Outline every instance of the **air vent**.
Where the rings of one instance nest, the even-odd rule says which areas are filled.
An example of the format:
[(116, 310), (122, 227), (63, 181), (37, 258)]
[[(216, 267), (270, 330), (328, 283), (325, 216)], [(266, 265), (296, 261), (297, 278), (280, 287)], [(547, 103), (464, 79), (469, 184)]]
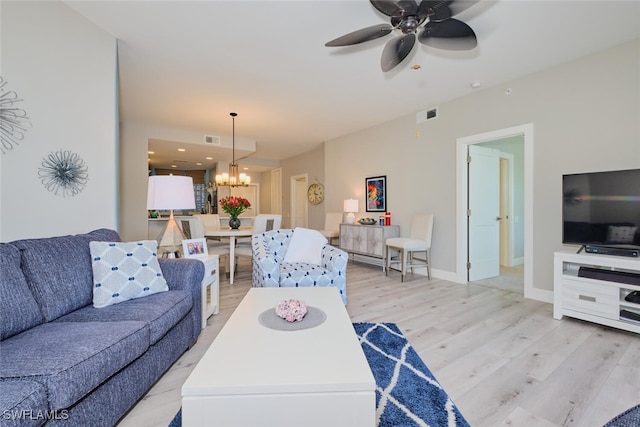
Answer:
[(417, 113), (416, 114), (416, 123), (419, 124), (425, 122), (425, 121), (437, 118), (438, 112), (438, 107), (434, 107), (434, 108), (426, 110), (421, 111)]
[(221, 140), (219, 136), (205, 135), (204, 137), (204, 141), (206, 144), (217, 145), (221, 145)]

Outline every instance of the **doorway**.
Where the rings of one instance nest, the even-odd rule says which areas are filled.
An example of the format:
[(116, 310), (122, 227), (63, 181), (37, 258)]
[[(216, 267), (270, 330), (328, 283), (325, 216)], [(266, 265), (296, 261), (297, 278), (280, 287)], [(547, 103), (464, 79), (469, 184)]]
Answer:
[(308, 225), (308, 216), (306, 196), (307, 192), (308, 174), (302, 174), (300, 175), (291, 176), (290, 180), (291, 190), (291, 228), (300, 227), (306, 228)]
[[(470, 236), (468, 202), (470, 195), (469, 174), (467, 165), (469, 146), (476, 145), (494, 146), (499, 141), (519, 141), (522, 145), (522, 190), (519, 195), (517, 189), (512, 192), (513, 198), (520, 197), (521, 212), (516, 215), (517, 209), (510, 211), (509, 220), (512, 226), (509, 239), (513, 240), (515, 236), (513, 222), (518, 220), (521, 224), (522, 235), (521, 248), (522, 255), (519, 260), (514, 254), (516, 245), (512, 245), (510, 259), (516, 259), (516, 269), (505, 265), (509, 270), (506, 274), (520, 273), (523, 277), (523, 292), (525, 297), (533, 297), (532, 273), (527, 266), (531, 266), (532, 254), (532, 225), (533, 221), (532, 200), (533, 124), (527, 124), (457, 139), (457, 159), (456, 163), (457, 173), (457, 274), (459, 283), (469, 283), (469, 238), (474, 239)], [(496, 236), (495, 246), (499, 248), (501, 245), (499, 232)], [(499, 214), (492, 219), (500, 218)]]

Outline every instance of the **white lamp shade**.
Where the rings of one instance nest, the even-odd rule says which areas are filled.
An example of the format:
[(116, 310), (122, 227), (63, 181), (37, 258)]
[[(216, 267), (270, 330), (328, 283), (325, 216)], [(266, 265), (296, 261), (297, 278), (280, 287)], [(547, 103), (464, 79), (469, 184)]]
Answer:
[(163, 175), (149, 176), (147, 204), (147, 209), (152, 210), (195, 209), (195, 198), (192, 178), (187, 176)]
[(343, 205), (343, 211), (346, 212), (350, 213), (354, 213), (359, 211), (359, 204), (357, 199), (345, 199)]

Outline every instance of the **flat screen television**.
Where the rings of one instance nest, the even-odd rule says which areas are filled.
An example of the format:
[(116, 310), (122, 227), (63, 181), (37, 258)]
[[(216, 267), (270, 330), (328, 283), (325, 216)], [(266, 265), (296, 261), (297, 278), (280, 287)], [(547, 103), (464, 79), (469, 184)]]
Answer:
[(615, 246), (636, 248), (640, 247), (640, 169), (610, 171), (572, 174), (563, 175), (562, 189), (563, 193), (563, 244)]

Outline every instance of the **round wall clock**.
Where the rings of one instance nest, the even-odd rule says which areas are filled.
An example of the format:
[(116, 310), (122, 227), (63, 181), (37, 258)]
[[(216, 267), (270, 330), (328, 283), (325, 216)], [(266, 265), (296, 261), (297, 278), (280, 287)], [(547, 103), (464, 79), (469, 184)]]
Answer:
[(308, 188), (307, 195), (310, 203), (316, 205), (320, 203), (324, 200), (324, 188), (322, 184), (318, 183), (312, 183)]

